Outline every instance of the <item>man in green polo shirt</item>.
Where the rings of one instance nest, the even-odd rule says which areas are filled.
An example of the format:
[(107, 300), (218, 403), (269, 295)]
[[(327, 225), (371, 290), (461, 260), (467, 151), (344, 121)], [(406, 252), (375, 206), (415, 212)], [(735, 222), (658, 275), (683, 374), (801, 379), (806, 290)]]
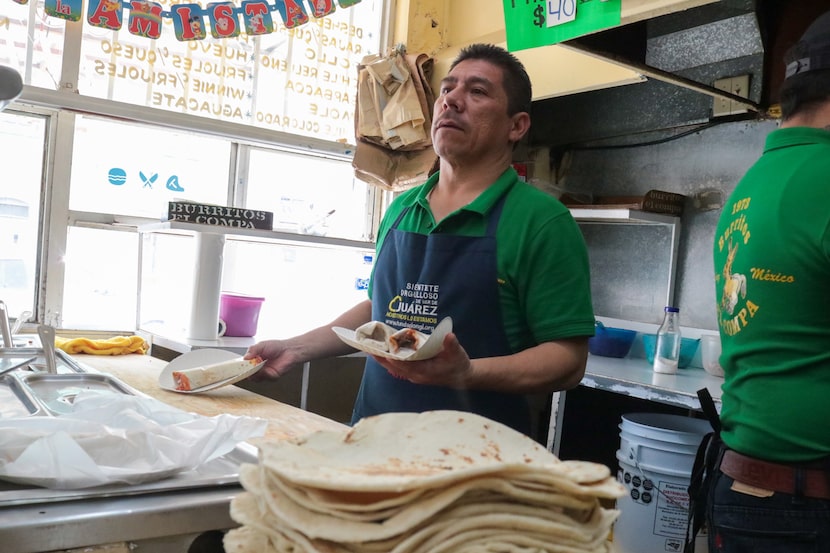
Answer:
[(425, 184), (397, 196), (381, 222), (368, 298), (327, 325), (289, 340), (262, 342), (251, 347), (247, 355), (269, 359), (258, 377), (276, 378), (298, 363), (353, 351), (339, 341), (330, 327), (356, 328), (374, 319), (396, 328), (413, 327), (428, 334), (443, 317), (453, 318), (453, 331), (444, 340), (441, 353), (423, 361), (402, 361), (372, 356), (368, 357), (352, 420), (387, 412), (451, 409), (475, 412), (529, 434), (531, 421), (526, 394), (573, 388), (582, 380), (587, 359), (587, 343), (594, 330), (587, 251), (580, 231), (567, 209), (558, 200), (521, 181), (512, 167), (513, 148), (530, 129), (531, 84), (525, 69), (513, 55), (498, 47), (478, 44), (463, 49), (442, 81), (433, 112), (432, 140), (441, 165)]
[(715, 236), (714, 253), (717, 308), (723, 352), (720, 360), (724, 370), (720, 435), (725, 447), (711, 485), (708, 516), (710, 551), (729, 553), (754, 551), (830, 552), (830, 381), (830, 11), (815, 21), (786, 56), (786, 76), (781, 91), (782, 125), (768, 136), (762, 156), (740, 181), (723, 208)]

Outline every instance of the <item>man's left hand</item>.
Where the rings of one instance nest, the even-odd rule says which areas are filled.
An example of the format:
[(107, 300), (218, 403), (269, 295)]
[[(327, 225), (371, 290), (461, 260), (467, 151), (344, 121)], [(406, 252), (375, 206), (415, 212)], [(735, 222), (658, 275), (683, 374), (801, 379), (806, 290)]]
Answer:
[(433, 358), (416, 361), (402, 361), (373, 356), (375, 360), (393, 376), (418, 384), (459, 388), (464, 388), (472, 369), (471, 360), (453, 332), (444, 337), (442, 350)]

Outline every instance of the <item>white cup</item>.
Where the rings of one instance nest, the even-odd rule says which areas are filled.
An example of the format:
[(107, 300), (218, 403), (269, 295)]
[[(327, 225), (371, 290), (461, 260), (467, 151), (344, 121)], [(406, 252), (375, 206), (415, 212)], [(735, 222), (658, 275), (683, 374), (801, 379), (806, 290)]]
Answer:
[(724, 377), (724, 372), (719, 362), (719, 358), (722, 351), (720, 337), (719, 335), (701, 335), (701, 358), (704, 370), (708, 373), (714, 376), (720, 377)]

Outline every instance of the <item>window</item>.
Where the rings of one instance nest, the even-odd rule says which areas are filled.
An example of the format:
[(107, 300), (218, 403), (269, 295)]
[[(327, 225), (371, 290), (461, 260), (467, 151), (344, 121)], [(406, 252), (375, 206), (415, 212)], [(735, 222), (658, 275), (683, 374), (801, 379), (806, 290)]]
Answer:
[(166, 216), (168, 200), (189, 200), (202, 203), (225, 205), (228, 201), (228, 185), (231, 161), (231, 141), (180, 131), (120, 122), (93, 117), (79, 116), (75, 120), (69, 210), (96, 212), (141, 217), (158, 220)]
[[(288, 31), (276, 19), (274, 32), (256, 37), (241, 35), (233, 39), (176, 40), (171, 22), (165, 20), (158, 40), (132, 35), (126, 27), (115, 32), (79, 22), (80, 32), (65, 33), (65, 21), (45, 14), (42, 0), (23, 5), (11, 3), (0, 21), (0, 62), (18, 68), (29, 86), (21, 99), (0, 115), (0, 145), (25, 171), (0, 185), (0, 223), (4, 225), (2, 239), (18, 245), (20, 253), (0, 259), (3, 294), (11, 312), (34, 309), (38, 320), (66, 328), (132, 331), (137, 323), (154, 322), (157, 312), (163, 324), (181, 328), (190, 304), (194, 264), (192, 239), (146, 234), (138, 230), (165, 217), (170, 199), (271, 210), (283, 240), (271, 242), (229, 238), (224, 253), (223, 284), (235, 291), (265, 296), (260, 329), (275, 333), (302, 324), (319, 324), (365, 296), (365, 282), (371, 268), (374, 213), (389, 198), (352, 177), (351, 156), (357, 65), (364, 56), (382, 50), (384, 0), (366, 0)], [(319, 286), (329, 286), (328, 297), (319, 293)], [(333, 245), (345, 239), (354, 246)], [(291, 310), (294, 323), (284, 317)]]
[(53, 90), (60, 88), (61, 78), (62, 54), (64, 52), (65, 20), (46, 16), (42, 0), (26, 3), (5, 2), (0, 17), (0, 64), (14, 68), (22, 75), (26, 84)]
[(242, 34), (232, 39), (214, 39), (209, 32), (204, 40), (181, 41), (176, 38), (172, 21), (163, 17), (160, 35), (156, 40), (130, 34), (126, 24), (117, 32), (86, 24), (84, 28), (78, 89), (81, 94), (101, 98), (327, 140), (353, 140), (353, 116), (358, 62), (366, 55), (379, 50), (381, 1), (363, 0), (350, 8), (337, 8), (331, 15), (288, 29), (279, 23), (279, 16), (272, 12), (276, 19), (274, 32), (257, 36)]
[(281, 151), (256, 148), (250, 151), (247, 181), (246, 207), (274, 212), (274, 229), (309, 234), (363, 240), (367, 238), (366, 220), (365, 216), (369, 187), (363, 182), (354, 178), (351, 164), (342, 160), (327, 159), (317, 156), (299, 155)]
[(0, 151), (4, 152), (4, 158), (14, 162), (6, 164), (5, 176), (0, 182), (0, 300), (5, 302), (10, 316), (14, 317), (23, 311), (33, 311), (39, 266), (38, 245), (44, 164), (44, 142), (46, 134), (46, 119), (39, 116), (2, 112), (0, 116)]

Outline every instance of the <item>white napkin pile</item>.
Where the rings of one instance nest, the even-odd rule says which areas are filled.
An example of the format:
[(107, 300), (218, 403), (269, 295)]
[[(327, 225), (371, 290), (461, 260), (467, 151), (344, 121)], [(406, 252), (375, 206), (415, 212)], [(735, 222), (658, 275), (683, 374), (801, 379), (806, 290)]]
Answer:
[(227, 415), (206, 417), (182, 411), (152, 398), (94, 391), (83, 391), (76, 396), (72, 410), (59, 416), (0, 419), (0, 479), (55, 489), (77, 489), (110, 484), (138, 484), (165, 478), (200, 465), (230, 452), (241, 442), (264, 434), (267, 424), (265, 419)]

